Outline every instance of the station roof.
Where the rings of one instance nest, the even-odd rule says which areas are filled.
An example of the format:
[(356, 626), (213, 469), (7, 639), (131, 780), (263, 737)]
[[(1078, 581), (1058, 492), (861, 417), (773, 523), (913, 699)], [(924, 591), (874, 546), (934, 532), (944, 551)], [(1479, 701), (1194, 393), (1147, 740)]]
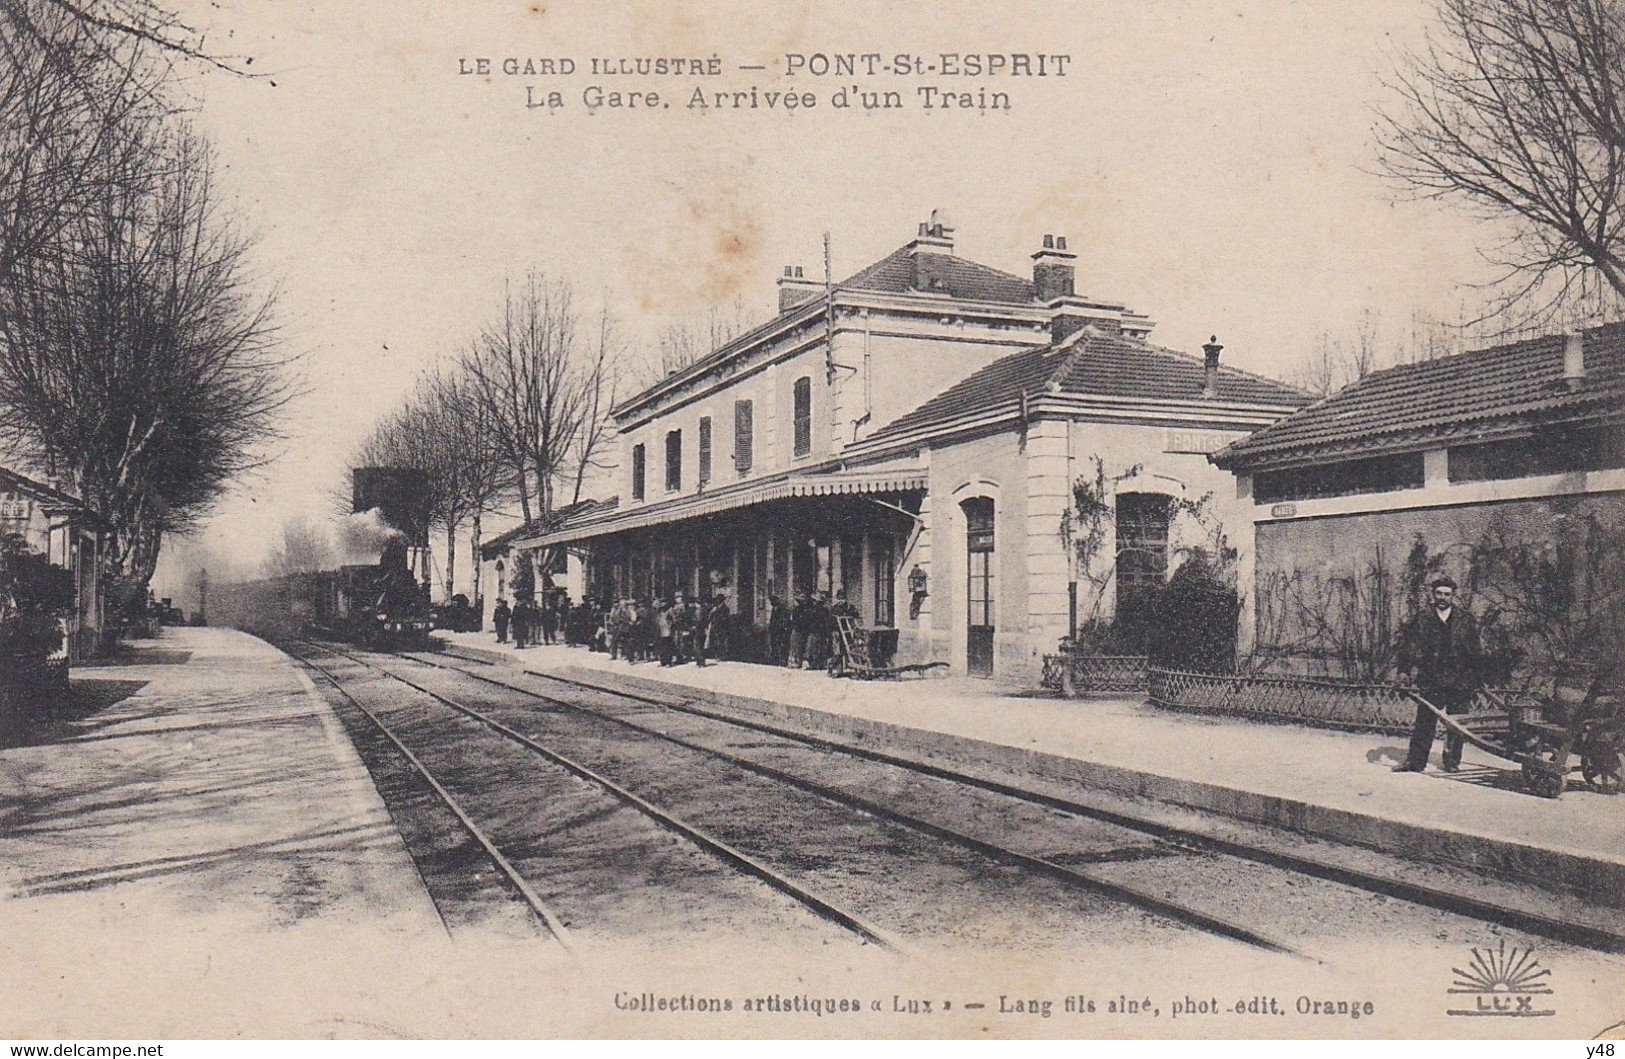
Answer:
[(14, 493), (29, 497), (51, 511), (79, 515), (105, 528), (106, 522), (82, 501), (64, 491), (26, 476), (16, 471), (0, 466), (0, 491)]
[[(1030, 279), (955, 255), (951, 239), (943, 238), (939, 243), (922, 245), (920, 238), (910, 241), (883, 257), (832, 285), (838, 302), (842, 294), (863, 293), (924, 296), (931, 299), (1039, 308), (1035, 287)], [(739, 335), (701, 359), (620, 402), (613, 411), (618, 416), (636, 408), (662, 389), (702, 375), (717, 365), (769, 338), (789, 322), (814, 318), (825, 309), (828, 296), (819, 288), (812, 296)], [(929, 288), (922, 288), (922, 277), (929, 278)]]
[[(931, 275), (941, 283), (933, 292), (957, 299), (1020, 305), (1035, 304), (1035, 288), (1031, 281), (1010, 273), (946, 253), (925, 252), (931, 260)], [(840, 289), (873, 291), (887, 293), (918, 293), (916, 253), (904, 246), (835, 285)]]
[(1573, 388), (1563, 380), (1565, 335), (1554, 334), (1371, 373), (1341, 390), (1213, 454), (1214, 463), (1234, 471), (1291, 463), (1317, 462), (1504, 434), (1521, 426), (1616, 416), (1625, 408), (1625, 323), (1615, 323), (1583, 331), (1585, 379)]
[[(1035, 399), (1047, 395), (1095, 396), (1164, 401), (1202, 401), (1206, 369), (1202, 358), (1087, 326), (1061, 342), (1040, 349), (1019, 352), (996, 361), (896, 419), (864, 441), (865, 448), (902, 435), (930, 431), (976, 413), (1019, 402), (1023, 394)], [(1289, 385), (1220, 364), (1215, 403), (1296, 408), (1308, 403), (1311, 397)]]
[(803, 470), (782, 473), (705, 492), (641, 506), (622, 511), (609, 510), (584, 517), (552, 531), (513, 542), (520, 547), (538, 547), (575, 541), (694, 518), (787, 498), (817, 496), (891, 494), (926, 488), (926, 471), (915, 468), (852, 471), (833, 469), (819, 471)]
[(614, 510), (618, 503), (618, 497), (605, 500), (585, 500), (555, 510), (545, 517), (533, 519), (485, 541), (480, 547), (481, 559), (490, 560), (512, 548), (517, 541), (538, 536), (546, 532), (563, 528), (573, 523)]

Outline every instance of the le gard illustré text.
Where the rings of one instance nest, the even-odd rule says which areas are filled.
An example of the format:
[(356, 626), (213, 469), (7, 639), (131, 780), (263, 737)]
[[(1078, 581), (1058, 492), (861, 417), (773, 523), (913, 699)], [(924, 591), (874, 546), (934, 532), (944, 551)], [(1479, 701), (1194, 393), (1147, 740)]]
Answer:
[[(911, 52), (885, 54), (878, 52), (791, 52), (780, 56), (775, 68), (786, 77), (1014, 77), (1066, 77), (1073, 58), (1070, 54), (1014, 52), (1010, 53), (940, 52), (928, 55)], [(468, 76), (569, 77), (581, 73), (596, 77), (619, 76), (694, 78), (720, 77), (733, 70), (768, 70), (766, 64), (726, 63), (718, 54), (705, 58), (667, 56), (603, 57), (579, 61), (572, 57), (459, 57), (458, 74)]]

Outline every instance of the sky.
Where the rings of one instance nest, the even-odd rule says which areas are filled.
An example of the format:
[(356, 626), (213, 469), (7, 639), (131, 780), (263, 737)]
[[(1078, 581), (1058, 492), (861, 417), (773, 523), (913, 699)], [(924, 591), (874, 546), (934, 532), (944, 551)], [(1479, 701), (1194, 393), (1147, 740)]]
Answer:
[[(773, 281), (787, 263), (821, 276), (823, 232), (829, 232), (837, 279), (902, 246), (934, 208), (951, 219), (960, 255), (1024, 275), (1044, 233), (1068, 235), (1082, 294), (1120, 300), (1158, 321), (1152, 340), (1188, 351), (1217, 334), (1228, 364), (1288, 376), (1308, 358), (1320, 333), (1350, 334), (1362, 309), (1397, 329), (1417, 311), (1453, 320), (1492, 273), (1477, 252), (1495, 237), (1481, 222), (1437, 202), (1416, 201), (1378, 175), (1372, 125), (1401, 52), (1417, 43), (1432, 10), (1428, 0), (1177, 2), (709, 2), (586, 3), (569, 0), (327, 0), (321, 3), (219, 0), (182, 9), (247, 76), (198, 67), (185, 71), (184, 91), (219, 155), (222, 184), (259, 240), (254, 260), (265, 285), (276, 287), (283, 340), (302, 360), (304, 390), (265, 469), (232, 492), (194, 540), (171, 542), (156, 584), (177, 596), (187, 567), (202, 557), (254, 569), (291, 517), (327, 518), (356, 446), (425, 368), (454, 353), (499, 305), (503, 280), (531, 268), (571, 282), (583, 306), (608, 301), (630, 346), (646, 350), (663, 326), (739, 297), (761, 318), (777, 305)], [(944, 55), (1066, 54), (1065, 77), (812, 76), (813, 60), (789, 75), (789, 55), (915, 54), (935, 66)], [(590, 62), (641, 57), (717, 58), (721, 77), (594, 77)], [(814, 92), (812, 110), (690, 108), (691, 91), (742, 91)], [(1008, 92), (1009, 111), (922, 109), (919, 86)], [(664, 106), (589, 111), (583, 94), (591, 87), (660, 92)], [(906, 106), (890, 110), (833, 109), (832, 93), (850, 86), (901, 91)], [(573, 59), (573, 75), (503, 75), (503, 59)], [(535, 102), (558, 90), (563, 106), (526, 107)], [(460, 73), (489, 58), (492, 74)]]

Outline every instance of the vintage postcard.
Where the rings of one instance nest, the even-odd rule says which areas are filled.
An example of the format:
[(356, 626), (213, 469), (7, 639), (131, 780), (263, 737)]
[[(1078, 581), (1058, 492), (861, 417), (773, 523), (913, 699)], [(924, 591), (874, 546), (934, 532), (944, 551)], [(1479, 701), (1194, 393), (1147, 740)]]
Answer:
[(19, 1040), (613, 1038), (1588, 1039), (1625, 1034), (1625, 352), (1625, 7), (1616, 0), (1003, 0), (717, 0), (327, 0), (0, 0), (0, 939), (0, 1035)]

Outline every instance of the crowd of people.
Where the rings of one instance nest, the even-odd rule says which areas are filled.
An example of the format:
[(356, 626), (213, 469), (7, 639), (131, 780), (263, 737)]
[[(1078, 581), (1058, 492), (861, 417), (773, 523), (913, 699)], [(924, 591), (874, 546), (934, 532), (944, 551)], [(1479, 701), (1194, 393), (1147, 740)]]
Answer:
[(847, 601), (844, 593), (801, 592), (787, 605), (776, 594), (769, 597), (765, 644), (758, 642), (754, 628), (736, 628), (727, 600), (723, 595), (694, 596), (680, 591), (666, 597), (629, 597), (616, 600), (586, 599), (574, 604), (563, 590), (544, 591), (539, 599), (498, 600), (492, 615), (498, 642), (524, 648), (538, 644), (583, 646), (635, 663), (653, 661), (665, 667), (691, 663), (701, 667), (714, 660), (760, 658), (771, 664), (792, 668), (825, 669), (841, 647), (838, 618), (858, 618), (858, 610)]
[(839, 650), (838, 621), (840, 617), (858, 618), (858, 612), (846, 599), (844, 592), (836, 591), (833, 601), (827, 592), (799, 592), (788, 606), (776, 596), (770, 596), (767, 649), (768, 663), (791, 668), (824, 669), (830, 664), (832, 653)]

